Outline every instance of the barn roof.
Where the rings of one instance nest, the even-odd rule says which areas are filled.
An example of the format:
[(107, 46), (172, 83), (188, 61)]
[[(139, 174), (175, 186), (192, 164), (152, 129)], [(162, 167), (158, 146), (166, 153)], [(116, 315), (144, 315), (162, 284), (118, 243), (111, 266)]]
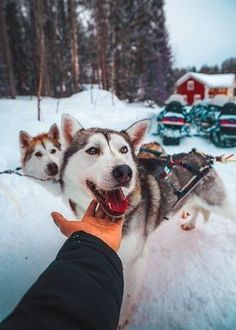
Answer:
[(177, 86), (181, 85), (183, 83), (190, 78), (192, 78), (205, 85), (206, 85), (211, 88), (219, 88), (234, 87), (235, 85), (235, 74), (208, 74), (192, 72), (188, 72), (190, 73), (187, 73), (179, 79), (177, 80), (176, 85)]

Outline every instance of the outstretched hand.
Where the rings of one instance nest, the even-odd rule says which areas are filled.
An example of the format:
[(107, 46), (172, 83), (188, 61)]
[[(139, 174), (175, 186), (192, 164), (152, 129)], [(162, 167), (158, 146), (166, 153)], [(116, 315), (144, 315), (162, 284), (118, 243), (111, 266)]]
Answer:
[(102, 240), (108, 245), (115, 251), (117, 252), (119, 248), (121, 240), (123, 223), (124, 223), (124, 218), (119, 219), (115, 222), (112, 222), (110, 217), (106, 215), (101, 206), (94, 200), (93, 200), (88, 207), (81, 221), (75, 220), (69, 220), (63, 217), (63, 215), (57, 212), (52, 212), (51, 215), (55, 223), (60, 229), (63, 234), (68, 237), (72, 234), (77, 231), (83, 231), (90, 234), (95, 236)]

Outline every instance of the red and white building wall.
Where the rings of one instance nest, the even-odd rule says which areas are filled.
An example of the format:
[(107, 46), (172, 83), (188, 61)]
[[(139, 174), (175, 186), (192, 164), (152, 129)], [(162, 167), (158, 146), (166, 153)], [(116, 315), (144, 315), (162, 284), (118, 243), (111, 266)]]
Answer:
[(200, 100), (211, 98), (215, 97), (217, 95), (223, 95), (233, 97), (234, 93), (235, 83), (235, 74), (216, 74), (218, 75), (211, 74), (211, 75), (193, 72), (189, 72), (179, 79), (175, 84), (176, 88), (176, 94), (179, 94), (183, 96), (187, 104), (191, 105)]

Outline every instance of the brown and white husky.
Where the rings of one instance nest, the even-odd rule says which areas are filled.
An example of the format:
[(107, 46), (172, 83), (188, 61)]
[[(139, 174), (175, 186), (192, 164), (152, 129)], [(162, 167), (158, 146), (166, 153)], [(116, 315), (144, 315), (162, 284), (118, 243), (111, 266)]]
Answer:
[(19, 136), (19, 142), (21, 157), (21, 161), (22, 169), (25, 175), (32, 178), (34, 180), (48, 191), (55, 196), (61, 196), (61, 189), (58, 181), (62, 157), (63, 148), (63, 144), (61, 142), (59, 129), (56, 123), (49, 128), (48, 132), (39, 134), (33, 137), (28, 133), (24, 131), (20, 131)]
[(44, 180), (50, 178), (59, 179), (59, 174), (62, 151), (62, 147), (60, 141), (59, 127), (54, 123), (49, 129), (47, 133), (38, 134), (37, 136), (33, 137), (28, 133), (24, 131), (20, 131), (19, 136), (19, 141), (21, 156), (21, 163), (23, 171), (26, 174)]
[[(149, 120), (143, 120), (135, 123), (125, 130), (119, 132), (114, 130), (97, 128), (84, 129), (77, 120), (68, 115), (64, 115), (62, 121), (62, 130), (67, 147), (63, 157), (60, 175), (63, 194), (74, 203), (79, 219), (82, 214), (92, 199), (96, 199), (102, 206), (105, 212), (115, 220), (125, 214), (125, 222), (122, 241), (119, 253), (123, 264), (125, 288), (120, 318), (120, 325), (124, 325), (131, 307), (134, 301), (142, 281), (147, 251), (147, 242), (151, 233), (158, 227), (165, 218), (171, 216), (173, 206), (177, 198), (170, 186), (158, 180), (147, 163), (143, 164), (137, 158), (137, 154), (149, 127)], [(236, 221), (236, 206), (231, 204), (227, 200), (223, 184), (216, 171), (212, 168), (188, 197), (186, 202), (189, 207), (204, 210), (207, 219), (211, 211)], [(178, 169), (172, 174), (176, 185), (186, 181), (192, 175), (183, 169)], [(198, 164), (205, 162), (200, 155), (192, 153), (182, 154), (186, 161)]]

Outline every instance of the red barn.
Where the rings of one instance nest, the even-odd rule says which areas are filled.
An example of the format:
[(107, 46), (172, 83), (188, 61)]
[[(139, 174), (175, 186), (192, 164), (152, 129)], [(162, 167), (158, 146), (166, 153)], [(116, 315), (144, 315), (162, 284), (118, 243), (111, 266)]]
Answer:
[(195, 102), (203, 99), (210, 98), (220, 94), (225, 95), (231, 97), (234, 95), (235, 81), (235, 74), (206, 74), (200, 73), (190, 72), (187, 73), (177, 81), (175, 85), (177, 94), (181, 94), (189, 105), (191, 105)]

